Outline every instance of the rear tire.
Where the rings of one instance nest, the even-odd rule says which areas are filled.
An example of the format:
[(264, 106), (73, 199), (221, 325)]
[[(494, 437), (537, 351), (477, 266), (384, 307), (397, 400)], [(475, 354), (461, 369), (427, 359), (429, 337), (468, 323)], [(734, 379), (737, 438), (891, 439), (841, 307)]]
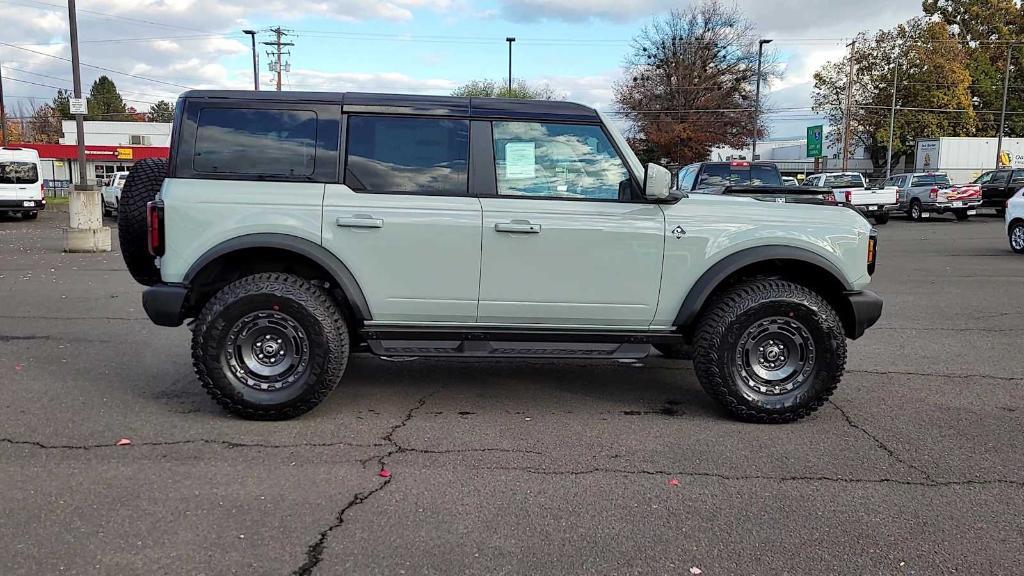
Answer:
[(960, 210), (962, 211), (958, 211), (954, 212), (954, 215), (957, 221), (966, 221), (970, 218), (969, 217), (968, 213), (964, 210)]
[(995, 210), (995, 214), (1000, 217), (1004, 217), (1005, 215), (1005, 209), (1003, 208), (996, 208)]
[(890, 216), (888, 212), (883, 212), (876, 215), (874, 219), (876, 225), (882, 225), (886, 224), (889, 220)]
[(909, 209), (908, 215), (912, 221), (919, 222), (923, 219), (923, 211), (921, 203), (916, 199), (911, 202)]
[(1009, 235), (1010, 248), (1017, 254), (1024, 254), (1024, 222), (1017, 222), (1010, 226)]
[(35, 211), (31, 212), (23, 212), (22, 214), (22, 218), (26, 220), (33, 220), (38, 218), (38, 211)]
[(315, 408), (338, 383), (347, 363), (349, 348), (347, 325), (338, 306), (325, 290), (299, 277), (281, 273), (261, 273), (240, 279), (222, 289), (204, 307), (193, 328), (192, 353), (194, 370), (207, 393), (224, 409), (243, 418), (257, 420), (281, 420), (296, 417)]
[(122, 189), (117, 215), (120, 250), (128, 271), (138, 283), (148, 286), (161, 282), (160, 273), (148, 248), (147, 205), (158, 193), (166, 176), (167, 166), (166, 159), (145, 159), (135, 164), (131, 169)]
[(741, 283), (716, 297), (699, 321), (695, 342), (695, 370), (702, 387), (735, 418), (748, 422), (779, 423), (795, 421), (809, 415), (823, 405), (836, 388), (845, 369), (846, 355), (846, 340), (839, 317), (826, 300), (806, 287), (785, 280), (759, 279)]

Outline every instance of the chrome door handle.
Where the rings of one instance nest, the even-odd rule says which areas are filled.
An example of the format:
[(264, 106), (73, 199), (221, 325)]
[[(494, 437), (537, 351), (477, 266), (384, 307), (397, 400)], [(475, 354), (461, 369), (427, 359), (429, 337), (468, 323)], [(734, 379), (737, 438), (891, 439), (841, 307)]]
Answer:
[(336, 225), (340, 227), (361, 228), (382, 228), (384, 223), (383, 219), (373, 217), (369, 215), (358, 214), (351, 217), (340, 217), (336, 218)]
[(516, 233), (527, 234), (539, 234), (542, 228), (540, 224), (533, 224), (528, 221), (520, 220), (515, 220), (510, 222), (500, 223), (495, 223), (495, 230), (498, 232)]

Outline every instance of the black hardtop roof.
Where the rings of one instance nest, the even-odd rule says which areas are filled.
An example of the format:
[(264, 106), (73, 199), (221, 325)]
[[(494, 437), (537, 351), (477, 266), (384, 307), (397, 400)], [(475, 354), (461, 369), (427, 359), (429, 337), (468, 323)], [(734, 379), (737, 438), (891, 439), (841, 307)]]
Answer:
[(183, 99), (228, 100), (243, 100), (273, 102), (340, 104), (345, 112), (357, 112), (521, 119), (585, 121), (598, 121), (598, 112), (592, 108), (576, 103), (553, 100), (528, 100), (493, 98), (341, 92), (208, 90), (191, 90), (180, 95)]

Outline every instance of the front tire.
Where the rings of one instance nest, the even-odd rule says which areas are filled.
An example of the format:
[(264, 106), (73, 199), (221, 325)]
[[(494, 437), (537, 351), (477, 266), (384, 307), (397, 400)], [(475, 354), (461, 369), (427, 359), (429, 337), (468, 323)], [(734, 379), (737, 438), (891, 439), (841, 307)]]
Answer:
[(803, 286), (785, 280), (759, 279), (741, 283), (718, 296), (701, 318), (695, 338), (695, 370), (702, 387), (735, 418), (748, 422), (771, 423), (791, 422), (809, 415), (825, 403), (840, 381), (846, 363), (846, 340), (839, 317), (828, 302), (818, 294)]
[(1009, 240), (1011, 249), (1018, 254), (1024, 254), (1024, 222), (1016, 222), (1011, 227), (1009, 231)]
[(966, 221), (970, 218), (966, 210), (960, 210), (953, 213), (957, 221)]
[(889, 220), (890, 216), (888, 212), (881, 212), (874, 217), (874, 222), (875, 220), (876, 225), (882, 225), (886, 224)]
[(204, 388), (215, 401), (229, 412), (246, 419), (263, 420), (281, 420), (296, 417), (315, 408), (338, 383), (347, 363), (349, 352), (348, 328), (339, 308), (326, 290), (296, 276), (280, 273), (263, 273), (243, 278), (225, 287), (206, 304), (193, 329), (192, 352), (194, 370)]

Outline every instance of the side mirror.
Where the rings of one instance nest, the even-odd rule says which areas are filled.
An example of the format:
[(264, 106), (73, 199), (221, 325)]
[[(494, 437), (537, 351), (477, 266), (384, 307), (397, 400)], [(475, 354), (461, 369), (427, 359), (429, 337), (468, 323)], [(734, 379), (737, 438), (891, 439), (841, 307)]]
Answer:
[(659, 200), (668, 197), (671, 186), (671, 172), (667, 169), (657, 164), (649, 163), (646, 168), (644, 183), (644, 194), (647, 199), (652, 200)]

